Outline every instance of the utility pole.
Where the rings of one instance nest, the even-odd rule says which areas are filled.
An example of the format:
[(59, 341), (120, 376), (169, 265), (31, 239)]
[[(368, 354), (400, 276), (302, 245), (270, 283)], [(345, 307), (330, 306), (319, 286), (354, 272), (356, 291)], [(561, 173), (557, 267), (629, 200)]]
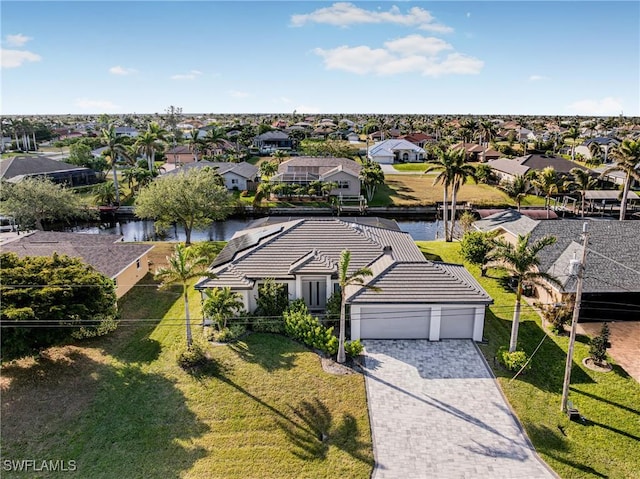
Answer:
[[(573, 353), (576, 333), (576, 329), (580, 312), (582, 291), (588, 241), (588, 222), (584, 222), (582, 237), (583, 241), (582, 256), (581, 262), (578, 264), (576, 294), (572, 319), (571, 330), (564, 377), (561, 406), (561, 411), (565, 412), (567, 408), (568, 393), (571, 375), (571, 371), (573, 362)], [(575, 274), (572, 270), (570, 274)], [(572, 267), (576, 264), (573, 262)]]

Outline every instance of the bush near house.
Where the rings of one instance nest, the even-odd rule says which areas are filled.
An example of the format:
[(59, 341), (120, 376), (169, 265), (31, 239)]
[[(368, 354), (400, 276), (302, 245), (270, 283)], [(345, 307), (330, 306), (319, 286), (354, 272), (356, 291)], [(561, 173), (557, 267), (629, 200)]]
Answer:
[(309, 313), (307, 308), (302, 300), (298, 300), (291, 303), (290, 309), (284, 313), (284, 326), (286, 334), (310, 347), (317, 349), (331, 355), (337, 354), (338, 346), (338, 339), (333, 333), (333, 328), (326, 328), (315, 318)]
[[(529, 358), (525, 352), (521, 350), (510, 352), (506, 346), (501, 346), (496, 353), (497, 361), (511, 371), (520, 371), (527, 362)], [(530, 364), (528, 364), (526, 369), (530, 369)]]

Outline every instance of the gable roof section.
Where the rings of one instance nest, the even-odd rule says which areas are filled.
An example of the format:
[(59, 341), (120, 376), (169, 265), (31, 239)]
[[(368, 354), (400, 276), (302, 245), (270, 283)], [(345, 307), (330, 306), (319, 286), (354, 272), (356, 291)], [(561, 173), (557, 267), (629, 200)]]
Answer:
[(495, 213), (483, 219), (474, 222), (474, 226), (477, 230), (486, 232), (501, 229), (510, 233), (515, 237), (519, 235), (525, 235), (533, 231), (540, 221), (532, 219), (515, 210), (510, 209)]
[(36, 231), (1, 246), (2, 252), (15, 252), (19, 257), (30, 256), (51, 256), (55, 253), (62, 255), (79, 258), (110, 278), (114, 277), (154, 247), (152, 245), (125, 243), (121, 242), (122, 237), (118, 235), (87, 234), (43, 231)]
[(391, 139), (375, 143), (374, 145), (369, 148), (369, 155), (374, 156), (393, 154), (394, 151), (399, 150), (408, 150), (420, 153), (425, 153), (424, 149), (404, 139)]
[(278, 167), (278, 173), (298, 173), (303, 172), (310, 173), (322, 176), (338, 167), (342, 167), (342, 169), (350, 172), (356, 176), (359, 176), (362, 166), (355, 161), (347, 158), (329, 157), (318, 157), (302, 156), (289, 159), (281, 163)]
[(509, 174), (514, 176), (519, 175), (523, 176), (529, 171), (530, 167), (522, 164), (521, 159), (497, 158), (498, 159), (491, 160), (487, 162), (488, 166), (495, 170)]
[(66, 171), (91, 171), (89, 168), (81, 167), (59, 161), (43, 156), (18, 156), (7, 159), (0, 162), (0, 178), (8, 180), (12, 178)]
[(319, 254), (317, 250), (314, 249), (290, 265), (289, 272), (290, 274), (298, 273), (308, 273), (331, 274), (336, 273), (337, 269), (337, 264), (325, 255)]
[(257, 136), (256, 139), (264, 141), (275, 140), (284, 140), (289, 139), (289, 135), (283, 131), (277, 130), (271, 130), (273, 131), (268, 131), (262, 134)]
[(194, 169), (199, 169), (207, 167), (217, 169), (217, 172), (221, 175), (228, 173), (233, 173), (238, 175), (247, 179), (251, 179), (256, 177), (259, 171), (257, 167), (245, 162), (236, 163), (228, 162), (212, 162), (204, 160), (196, 162), (188, 163), (178, 168), (168, 171), (162, 175), (174, 175)]

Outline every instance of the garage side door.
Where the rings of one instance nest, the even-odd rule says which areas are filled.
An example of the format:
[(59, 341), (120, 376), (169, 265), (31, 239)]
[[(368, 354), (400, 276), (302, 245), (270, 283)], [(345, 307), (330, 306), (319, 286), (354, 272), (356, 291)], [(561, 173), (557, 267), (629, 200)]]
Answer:
[(473, 339), (473, 330), (475, 314), (475, 308), (442, 308), (441, 324), (440, 331), (440, 339)]
[(407, 309), (403, 309), (391, 307), (366, 307), (361, 309), (360, 322), (360, 335), (362, 339), (428, 339), (429, 335), (430, 319), (430, 308), (426, 307), (412, 307)]

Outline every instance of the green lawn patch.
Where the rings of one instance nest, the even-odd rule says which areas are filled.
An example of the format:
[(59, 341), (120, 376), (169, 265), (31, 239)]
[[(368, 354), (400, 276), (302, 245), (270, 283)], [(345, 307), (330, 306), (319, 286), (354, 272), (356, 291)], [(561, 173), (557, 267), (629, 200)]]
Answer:
[[(176, 363), (176, 354), (185, 347), (184, 308), (178, 288), (161, 291), (149, 276), (120, 300), (123, 321), (115, 334), (86, 343), (57, 349), (38, 361), (28, 360), (3, 367), (2, 441), (4, 458), (51, 458), (76, 461), (77, 471), (68, 477), (114, 478), (145, 477), (226, 478), (371, 477), (373, 457), (363, 377), (359, 374), (333, 375), (324, 372), (317, 354), (283, 336), (252, 333), (233, 345), (208, 347), (209, 364), (195, 373), (184, 372)], [(190, 292), (194, 334), (201, 334), (199, 293)], [(3, 477), (32, 477), (32, 473), (12, 476), (3, 471)]]
[[(588, 356), (588, 339), (581, 335), (576, 342), (569, 398), (586, 418), (585, 424), (570, 422), (560, 410), (562, 386), (569, 337), (548, 334), (543, 330), (540, 317), (531, 307), (523, 307), (519, 336), (519, 347), (531, 355), (543, 338), (544, 342), (532, 360), (532, 369), (511, 382), (512, 374), (494, 363), (493, 358), (499, 346), (508, 345), (515, 294), (502, 286), (501, 275), (490, 269), (487, 278), (481, 278), (478, 267), (466, 264), (468, 268), (494, 300), (487, 313), (484, 336), (489, 342), (480, 348), (491, 366), (506, 397), (520, 419), (535, 447), (545, 461), (563, 478), (591, 478), (596, 477), (635, 478), (640, 470), (640, 454), (636, 453), (640, 439), (640, 385), (616, 364), (612, 373), (597, 373), (582, 366), (582, 359)], [(417, 242), (423, 252), (441, 257), (444, 261), (462, 263), (459, 253), (459, 243), (434, 242)]]
[(395, 163), (392, 165), (395, 170), (404, 172), (407, 171), (423, 173), (429, 167), (429, 163)]

